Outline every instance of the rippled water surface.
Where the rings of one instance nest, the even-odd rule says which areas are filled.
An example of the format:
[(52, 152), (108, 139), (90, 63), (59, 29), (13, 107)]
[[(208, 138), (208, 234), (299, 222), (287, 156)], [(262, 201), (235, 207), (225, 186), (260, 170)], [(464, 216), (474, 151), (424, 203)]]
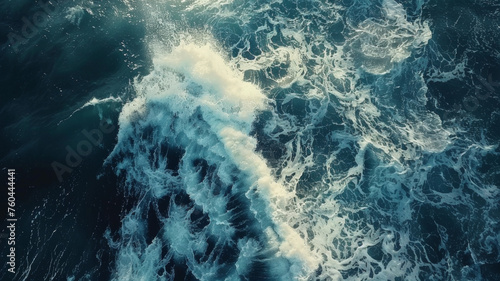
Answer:
[[(0, 280), (342, 280), (500, 280), (500, 3), (496, 0), (443, 1), (429, 0), (259, 1), (223, 0), (23, 1), (1, 1), (0, 8), (1, 154), (2, 174), (15, 167), (17, 196), (16, 273), (12, 275), (3, 261)], [(1, 239), (1, 256), (8, 251), (7, 239)]]

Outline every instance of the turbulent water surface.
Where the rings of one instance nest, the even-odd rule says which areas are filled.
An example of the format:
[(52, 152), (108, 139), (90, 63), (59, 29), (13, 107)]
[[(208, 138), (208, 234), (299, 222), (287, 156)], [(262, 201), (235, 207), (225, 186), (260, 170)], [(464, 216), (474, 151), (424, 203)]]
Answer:
[(7, 239), (1, 239), (2, 280), (389, 280), (500, 280), (500, 2), (496, 0), (275, 0), (267, 1), (221, 0), (11, 1), (0, 1), (1, 57), (1, 165), (4, 179), (8, 168), (16, 168), (17, 191), (16, 274), (6, 271)]

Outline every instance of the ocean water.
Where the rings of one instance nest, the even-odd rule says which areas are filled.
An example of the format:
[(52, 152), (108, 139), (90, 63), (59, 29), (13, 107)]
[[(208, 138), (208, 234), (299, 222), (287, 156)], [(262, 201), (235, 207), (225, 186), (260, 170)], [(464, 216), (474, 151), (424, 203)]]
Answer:
[[(496, 0), (338, 0), (284, 0), (258, 1), (228, 0), (16, 1), (0, 1), (1, 164), (3, 181), (7, 181), (7, 169), (16, 169), (16, 273), (8, 272), (7, 212), (0, 211), (4, 226), (0, 229), (1, 280), (145, 280), (500, 280), (500, 2)], [(2, 210), (7, 210), (7, 188), (0, 195)]]

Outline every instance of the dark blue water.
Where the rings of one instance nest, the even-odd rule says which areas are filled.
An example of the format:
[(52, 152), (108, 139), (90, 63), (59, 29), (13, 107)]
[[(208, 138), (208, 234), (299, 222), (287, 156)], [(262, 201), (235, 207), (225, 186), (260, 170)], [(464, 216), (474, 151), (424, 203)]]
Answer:
[[(16, 169), (16, 273), (8, 272), (7, 212), (0, 212), (0, 218), (5, 222), (0, 233), (1, 280), (411, 280), (500, 280), (500, 51), (500, 1), (398, 1), (394, 0), (298, 1), (86, 1), (5, 1), (0, 2), (1, 165), (3, 181), (7, 181), (7, 169)], [(7, 191), (2, 191), (2, 209), (7, 210)]]

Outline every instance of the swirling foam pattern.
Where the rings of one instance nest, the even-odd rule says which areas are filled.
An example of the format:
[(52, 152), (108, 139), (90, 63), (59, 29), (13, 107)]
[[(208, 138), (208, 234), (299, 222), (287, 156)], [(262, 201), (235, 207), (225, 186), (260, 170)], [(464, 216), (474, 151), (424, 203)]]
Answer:
[[(462, 120), (442, 116), (447, 109), (429, 90), (430, 84), (465, 78), (463, 68), (467, 60), (448, 59), (450, 54), (434, 39), (432, 22), (422, 16), (434, 2), (381, 0), (315, 1), (145, 1), (136, 3), (145, 20), (147, 44), (152, 61), (149, 73), (132, 81), (135, 96), (124, 105), (120, 113), (118, 141), (106, 163), (115, 165), (126, 195), (137, 199), (123, 219), (117, 237), (107, 233), (109, 243), (116, 252), (112, 280), (479, 280), (493, 275), (491, 267), (500, 261), (498, 161), (498, 141), (479, 130), (464, 130), (460, 123), (475, 118), (467, 114)], [(70, 18), (78, 24), (78, 12)], [(450, 65), (439, 70), (438, 63)]]

